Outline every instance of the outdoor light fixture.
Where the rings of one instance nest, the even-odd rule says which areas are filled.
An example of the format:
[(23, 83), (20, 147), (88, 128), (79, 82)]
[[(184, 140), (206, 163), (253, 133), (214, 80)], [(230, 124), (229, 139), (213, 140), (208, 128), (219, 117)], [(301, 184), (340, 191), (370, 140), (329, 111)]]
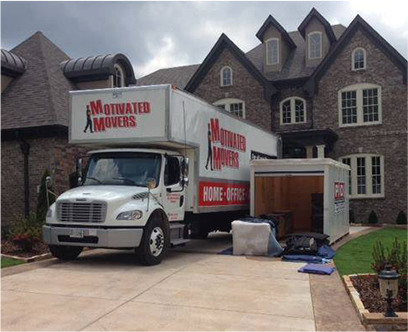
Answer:
[(381, 296), (387, 301), (387, 309), (383, 316), (388, 317), (398, 317), (394, 310), (392, 306), (392, 302), (396, 297), (398, 293), (398, 282), (400, 275), (395, 270), (391, 270), (391, 265), (387, 264), (384, 269), (378, 275)]

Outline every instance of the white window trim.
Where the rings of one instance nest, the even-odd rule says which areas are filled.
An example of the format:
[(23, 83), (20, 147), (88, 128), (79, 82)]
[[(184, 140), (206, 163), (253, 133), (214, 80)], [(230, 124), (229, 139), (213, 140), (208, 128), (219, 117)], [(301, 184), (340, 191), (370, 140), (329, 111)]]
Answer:
[[(280, 40), (277, 38), (270, 38), (265, 41), (266, 49), (266, 64), (269, 65), (276, 65), (280, 63)], [(277, 62), (269, 62), (269, 55), (268, 42), (273, 41), (271, 40), (276, 40), (277, 42)]]
[[(366, 50), (364, 48), (360, 47), (354, 49), (352, 53), (352, 70), (355, 71), (366, 70), (367, 64)], [(364, 55), (364, 67), (362, 68), (355, 68), (355, 64), (354, 57), (356, 51), (360, 51), (358, 50), (362, 50)]]
[[(116, 63), (114, 65), (114, 70), (117, 69), (121, 72), (121, 87), (125, 87), (125, 74), (124, 70), (121, 65), (120, 65)], [(111, 75), (110, 78), (110, 84), (113, 89), (114, 87), (114, 81), (115, 75)]]
[[(381, 198), (385, 198), (385, 175), (384, 156), (377, 154), (352, 154), (350, 155), (342, 156), (339, 160), (341, 163), (343, 159), (348, 158), (350, 159), (351, 175), (351, 183), (352, 185), (350, 199)], [(372, 194), (372, 157), (380, 157), (381, 169), (381, 187), (382, 191), (381, 194)], [(365, 168), (366, 190), (366, 194), (357, 194), (357, 158), (365, 158)]]
[[(289, 97), (285, 99), (280, 102), (280, 125), (292, 125), (306, 123), (307, 121), (307, 107), (306, 100), (300, 97), (294, 96), (293, 97)], [(296, 117), (295, 100), (297, 99), (301, 100), (304, 104), (304, 121), (300, 122), (295, 122)], [(290, 99), (291, 118), (291, 122), (289, 123), (283, 123), (283, 104)]]
[[(377, 125), (382, 124), (382, 87), (378, 85), (374, 84), (364, 83), (356, 84), (348, 86), (338, 91), (338, 115), (339, 127), (349, 127), (364, 126)], [(363, 122), (363, 89), (371, 89), (376, 87), (378, 90), (378, 121), (372, 122)], [(357, 123), (347, 124), (342, 124), (342, 93), (349, 91), (356, 91), (357, 109)]]
[[(308, 58), (311, 60), (317, 59), (321, 59), (323, 55), (322, 53), (323, 53), (322, 45), (323, 43), (322, 32), (318, 31), (313, 31), (308, 34)], [(310, 40), (311, 35), (313, 35), (314, 34), (319, 34), (320, 36), (320, 57), (311, 57), (311, 53)]]
[[(220, 85), (221, 87), (228, 86), (232, 86), (233, 84), (233, 71), (231, 67), (229, 66), (225, 66), (221, 68), (220, 73)], [(223, 75), (224, 69), (230, 69), (231, 75), (231, 84), (225, 84), (224, 86), (223, 81)]]
[(232, 115), (234, 115), (235, 114), (231, 113), (230, 108), (231, 104), (240, 103), (242, 103), (243, 107), (242, 109), (243, 115), (242, 119), (245, 119), (246, 117), (246, 110), (245, 103), (243, 100), (235, 98), (223, 98), (225, 99), (217, 100), (217, 101), (213, 103), (213, 105), (218, 106), (225, 105), (225, 111)]

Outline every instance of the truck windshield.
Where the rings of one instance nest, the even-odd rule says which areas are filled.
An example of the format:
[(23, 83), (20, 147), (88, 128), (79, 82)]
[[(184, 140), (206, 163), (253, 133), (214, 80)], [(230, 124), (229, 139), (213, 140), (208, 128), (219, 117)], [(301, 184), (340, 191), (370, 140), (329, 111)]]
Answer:
[(91, 156), (89, 160), (87, 170), (84, 176), (83, 185), (109, 185), (146, 186), (147, 179), (151, 178), (155, 179), (157, 184), (159, 183), (161, 163), (161, 155), (152, 153), (98, 153)]

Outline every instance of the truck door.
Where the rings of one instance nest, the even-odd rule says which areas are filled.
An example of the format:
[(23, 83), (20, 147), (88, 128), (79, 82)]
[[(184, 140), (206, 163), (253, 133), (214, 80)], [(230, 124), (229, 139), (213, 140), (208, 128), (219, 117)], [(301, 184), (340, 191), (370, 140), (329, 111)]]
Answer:
[(164, 181), (165, 192), (163, 201), (164, 205), (169, 221), (184, 220), (185, 193), (185, 189), (181, 183), (182, 176), (181, 171), (181, 158), (173, 156), (167, 156), (165, 160)]

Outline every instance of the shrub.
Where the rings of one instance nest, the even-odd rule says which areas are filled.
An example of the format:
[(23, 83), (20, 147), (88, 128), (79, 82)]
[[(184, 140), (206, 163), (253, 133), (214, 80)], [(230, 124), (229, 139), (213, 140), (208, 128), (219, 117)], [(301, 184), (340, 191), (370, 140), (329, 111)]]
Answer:
[(400, 211), (397, 217), (396, 224), (407, 224), (407, 218), (406, 214), (402, 211)]
[(373, 211), (371, 211), (368, 219), (368, 223), (371, 224), (377, 224), (378, 222), (378, 218), (375, 212)]
[(41, 241), (42, 227), (42, 223), (38, 222), (35, 214), (31, 214), (28, 219), (21, 219), (11, 224), (8, 236), (8, 240), (12, 241), (16, 245), (23, 251), (31, 251), (35, 244)]
[(385, 250), (383, 245), (380, 240), (376, 242), (373, 248), (373, 260), (372, 267), (374, 271), (378, 274), (384, 269), (386, 264), (390, 264), (392, 268), (396, 270), (401, 276), (399, 280), (399, 284), (402, 289), (402, 291), (406, 293), (407, 289), (407, 244), (405, 241), (401, 244), (398, 240), (396, 237), (391, 247)]
[(354, 211), (350, 209), (349, 212), (349, 223), (355, 223), (355, 218)]
[[(37, 207), (37, 220), (42, 223), (44, 223), (46, 219), (46, 215), (49, 207), (48, 208), (47, 200), (47, 196), (46, 178), (51, 175), (50, 174), (48, 170), (45, 170), (42, 177), (38, 196)], [(55, 202), (55, 198), (53, 194), (49, 194), (49, 203), (50, 205)], [(50, 190), (53, 191), (52, 187)]]

